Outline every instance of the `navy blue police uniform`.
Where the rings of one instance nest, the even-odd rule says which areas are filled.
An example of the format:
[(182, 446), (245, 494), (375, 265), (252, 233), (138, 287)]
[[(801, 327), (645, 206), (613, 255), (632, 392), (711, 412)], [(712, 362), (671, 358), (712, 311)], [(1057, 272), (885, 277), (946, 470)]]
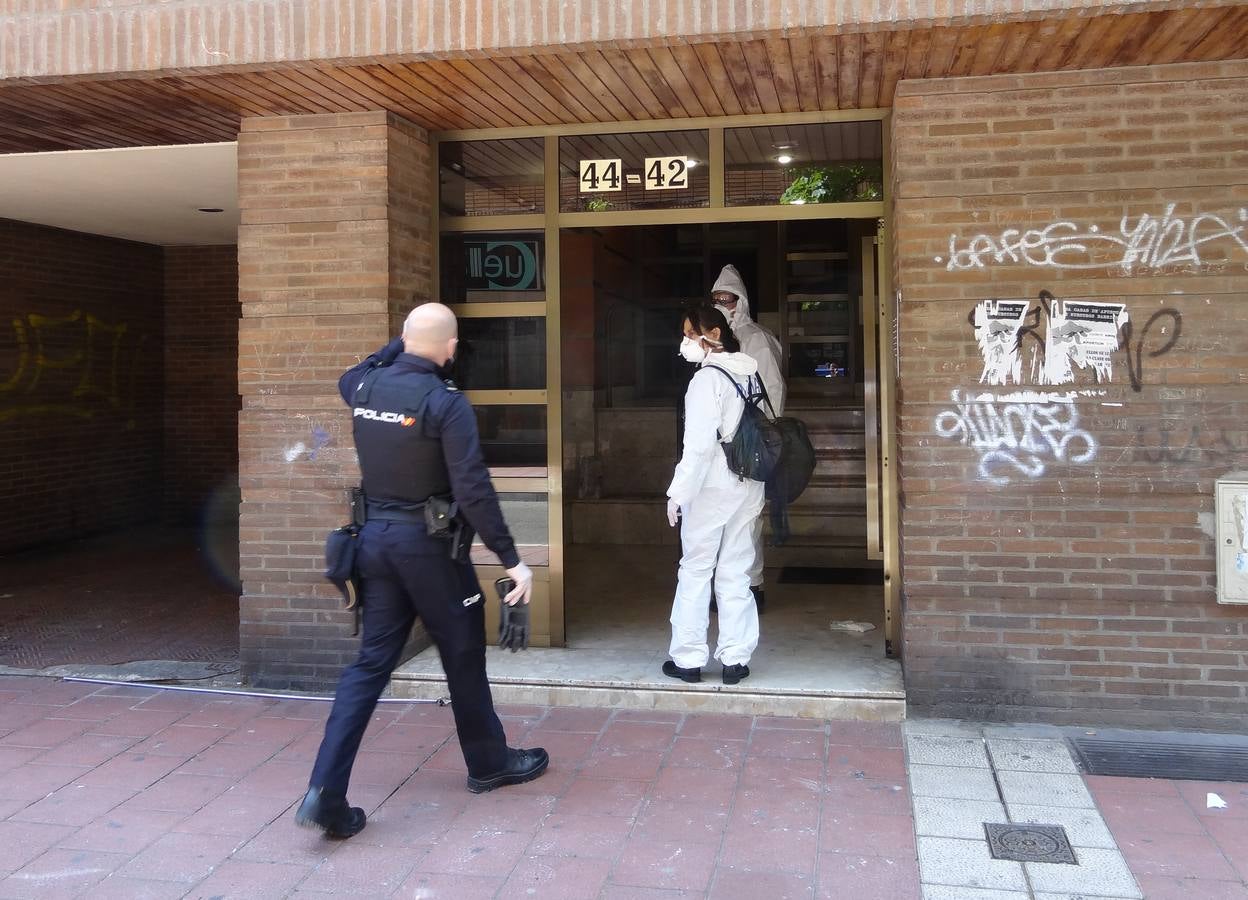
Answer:
[(502, 725), (494, 709), (485, 667), (484, 595), (469, 561), (451, 558), (446, 539), (429, 536), (420, 506), (431, 496), (453, 497), (467, 523), (508, 569), (520, 563), (483, 458), (475, 416), (466, 398), (441, 378), (434, 362), (404, 352), (398, 338), (341, 376), (338, 389), (353, 413), (353, 431), (367, 504), (367, 520), (360, 533), (357, 563), (361, 584), (363, 633), (358, 658), (342, 674), (310, 782), (330, 796), (344, 797), (359, 743), (418, 616), (439, 652), (447, 679), (458, 736), (470, 778), (481, 778), (506, 769), (509, 754)]

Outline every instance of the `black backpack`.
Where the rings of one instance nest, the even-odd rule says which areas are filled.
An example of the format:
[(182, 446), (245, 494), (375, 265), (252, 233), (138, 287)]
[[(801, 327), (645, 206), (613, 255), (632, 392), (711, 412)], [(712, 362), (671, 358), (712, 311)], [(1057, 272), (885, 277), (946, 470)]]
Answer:
[(708, 366), (721, 372), (730, 382), (744, 403), (743, 414), (731, 441), (721, 441), (730, 471), (744, 479), (766, 482), (771, 478), (780, 464), (783, 438), (779, 430), (759, 407), (752, 394), (748, 396), (729, 372), (717, 366)]
[(809, 484), (816, 466), (816, 453), (804, 423), (800, 419), (786, 416), (768, 418), (759, 405), (763, 401), (775, 414), (765, 387), (759, 377), (760, 394), (747, 396), (727, 371), (712, 365), (728, 377), (745, 403), (742, 420), (732, 441), (722, 442), (730, 470), (742, 477), (765, 482), (765, 495), (770, 504), (773, 544), (782, 545), (790, 535), (787, 509), (801, 494)]

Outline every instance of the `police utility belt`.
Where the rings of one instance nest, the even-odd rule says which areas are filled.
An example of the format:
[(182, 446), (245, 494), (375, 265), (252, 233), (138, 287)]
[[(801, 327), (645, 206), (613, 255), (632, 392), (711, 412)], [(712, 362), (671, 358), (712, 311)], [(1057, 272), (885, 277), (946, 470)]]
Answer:
[(457, 502), (448, 497), (431, 496), (423, 502), (411, 504), (377, 503), (365, 500), (364, 504), (365, 510), (364, 521), (387, 521), (419, 525), (423, 524), (429, 537), (447, 541), (449, 554), (452, 559), (461, 562), (468, 562), (470, 547), (475, 536), (470, 526), (460, 513)]
[(475, 534), (471, 527), (459, 512), (458, 505), (453, 499), (433, 496), (420, 503), (410, 504), (376, 503), (368, 501), (359, 487), (352, 490), (352, 522), (329, 533), (326, 543), (326, 578), (340, 590), (347, 609), (354, 613), (354, 635), (359, 633), (360, 582), (356, 560), (361, 530), (366, 521), (389, 521), (424, 526), (429, 537), (446, 541), (449, 555), (455, 561), (467, 563)]

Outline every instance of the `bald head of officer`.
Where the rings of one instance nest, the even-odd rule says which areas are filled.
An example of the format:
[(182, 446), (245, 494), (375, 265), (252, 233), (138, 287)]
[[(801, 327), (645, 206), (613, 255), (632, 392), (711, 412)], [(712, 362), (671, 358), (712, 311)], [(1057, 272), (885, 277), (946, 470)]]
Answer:
[(405, 352), (430, 360), (439, 366), (443, 366), (454, 357), (458, 342), (457, 320), (450, 308), (440, 303), (430, 302), (415, 307), (408, 315), (403, 326), (402, 336)]

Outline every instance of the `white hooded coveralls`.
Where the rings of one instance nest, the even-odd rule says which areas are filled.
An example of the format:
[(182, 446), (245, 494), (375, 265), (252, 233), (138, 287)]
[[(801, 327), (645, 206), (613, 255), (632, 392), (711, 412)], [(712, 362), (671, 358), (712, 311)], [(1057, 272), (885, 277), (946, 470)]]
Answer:
[[(742, 353), (753, 359), (758, 367), (758, 372), (771, 404), (760, 403), (763, 412), (777, 417), (783, 415), (786, 387), (782, 371), (782, 350), (778, 338), (752, 320), (748, 296), (742, 278), (734, 265), (725, 265), (712, 288), (712, 294), (722, 291), (734, 294), (739, 299), (729, 322), (731, 330), (740, 343)], [(750, 586), (761, 586), (764, 580), (763, 523), (761, 516), (753, 523), (751, 533), (754, 546), (754, 561), (749, 571)]]
[(763, 509), (764, 483), (740, 478), (729, 470), (720, 440), (731, 440), (740, 422), (745, 405), (724, 373), (708, 369), (712, 364), (728, 371), (747, 394), (749, 378), (758, 370), (753, 360), (742, 353), (712, 353), (690, 382), (685, 398), (685, 425), (682, 455), (666, 494), (680, 506), (682, 555), (671, 616), (672, 634), (669, 656), (680, 668), (701, 668), (709, 658), (707, 638), (712, 577), (718, 609), (719, 638), (715, 656), (723, 665), (747, 664), (759, 640), (758, 613), (750, 591), (749, 573), (754, 555), (752, 527)]

